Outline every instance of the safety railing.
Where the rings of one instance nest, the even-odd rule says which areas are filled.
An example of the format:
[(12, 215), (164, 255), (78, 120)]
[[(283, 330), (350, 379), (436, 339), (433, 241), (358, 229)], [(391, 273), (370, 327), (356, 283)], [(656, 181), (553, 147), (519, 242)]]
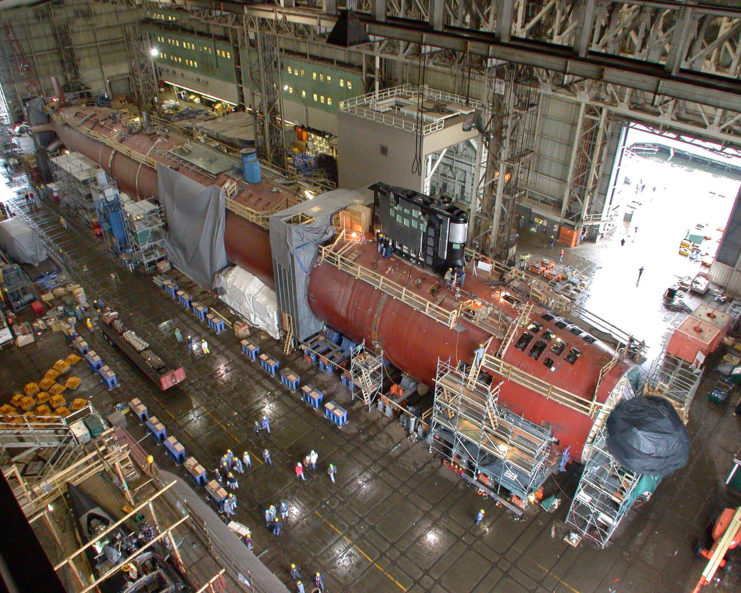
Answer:
[(227, 198), (225, 201), (225, 208), (268, 231), (269, 229), (269, 214), (259, 212), (234, 200)]
[(419, 312), (451, 328), (455, 325), (458, 318), (458, 310), (448, 310), (420, 296), (414, 292), (399, 284), (390, 280), (379, 274), (352, 261), (347, 257), (336, 252), (330, 247), (322, 246), (320, 250), (320, 259), (380, 290), (386, 294), (405, 303)]
[(482, 366), (487, 369), (500, 375), (505, 379), (510, 380), (539, 394), (545, 398), (565, 406), (577, 412), (593, 417), (597, 410), (601, 408), (602, 404), (584, 399), (573, 393), (542, 380), (490, 354), (485, 354)]

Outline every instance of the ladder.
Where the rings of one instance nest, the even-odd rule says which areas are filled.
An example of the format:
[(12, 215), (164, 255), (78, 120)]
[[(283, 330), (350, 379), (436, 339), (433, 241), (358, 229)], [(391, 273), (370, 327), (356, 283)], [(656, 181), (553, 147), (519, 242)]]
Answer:
[(361, 366), (361, 372), (359, 384), (365, 405), (370, 406), (373, 400), (372, 396), (375, 391), (370, 373), (367, 368)]
[(18, 40), (10, 23), (6, 22), (4, 26), (7, 39), (9, 43), (18, 74), (24, 85), (28, 96), (34, 96), (42, 94), (37, 75), (31, 64), (26, 57), (22, 47)]
[(494, 336), (491, 336), (487, 342), (479, 347), (483, 349), (483, 353), (479, 356), (475, 355), (470, 368), (466, 381), (466, 385), (468, 389), (472, 389), (479, 375), (487, 351), (490, 346)]
[(519, 327), (526, 327), (529, 320), (529, 317), (534, 305), (532, 302), (527, 302), (520, 314), (510, 325), (504, 339), (501, 344), (499, 349), (496, 355), (498, 358), (502, 358), (512, 341), (516, 332)]
[(290, 314), (283, 312), (283, 327), (286, 332), (283, 347), (283, 354), (287, 356), (293, 349), (293, 328), (292, 317)]

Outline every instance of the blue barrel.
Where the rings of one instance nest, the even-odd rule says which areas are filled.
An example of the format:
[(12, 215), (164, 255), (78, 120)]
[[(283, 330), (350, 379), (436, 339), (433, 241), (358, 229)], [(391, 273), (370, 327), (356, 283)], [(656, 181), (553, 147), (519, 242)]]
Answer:
[(243, 178), (246, 182), (255, 184), (261, 182), (261, 174), (259, 161), (258, 161), (255, 149), (244, 149), (241, 151), (242, 157), (242, 174)]

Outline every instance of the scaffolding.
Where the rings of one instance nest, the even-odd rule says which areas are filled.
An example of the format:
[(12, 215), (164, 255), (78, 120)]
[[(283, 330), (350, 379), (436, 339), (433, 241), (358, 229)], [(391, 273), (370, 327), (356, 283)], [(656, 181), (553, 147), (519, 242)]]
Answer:
[[(44, 506), (53, 488), (64, 487), (64, 480), (69, 478), (72, 472), (90, 472), (92, 460), (101, 455), (111, 469), (115, 465), (123, 477), (130, 474), (130, 461), (117, 452), (102, 450), (90, 453), (80, 446), (81, 441), (75, 428), (87, 418), (96, 414), (92, 406), (88, 405), (66, 417), (49, 415), (41, 417), (6, 415), (0, 425), (0, 450), (5, 463), (4, 473), (25, 513), (33, 513)], [(61, 476), (58, 481), (52, 480), (53, 475)]]
[(540, 426), (512, 412), (498, 403), (501, 381), (487, 384), (477, 379), (470, 387), (466, 372), (453, 367), (450, 362), (438, 359), (432, 420), (432, 447), (444, 457), (444, 462), (462, 477), (519, 514), (523, 510), (507, 501), (510, 495), (518, 496), (524, 506), (532, 494), (541, 486), (552, 470), (555, 455), (552, 446), (555, 441), (551, 429)]
[(644, 386), (643, 394), (665, 397), (673, 406), (684, 423), (688, 423), (690, 405), (699, 386), (702, 376), (702, 370), (682, 360), (670, 355), (664, 350), (658, 358), (651, 364)]
[(566, 540), (574, 546), (585, 538), (593, 542), (601, 548), (605, 548), (624, 517), (632, 507), (636, 500), (645, 490), (641, 485), (651, 483), (650, 491), (659, 483), (657, 479), (631, 472), (617, 461), (609, 452), (606, 445), (606, 429), (601, 430), (591, 448), (591, 457), (585, 466), (566, 519), (566, 524), (573, 530)]
[(354, 349), (351, 354), (351, 393), (353, 398), (359, 397), (370, 410), (382, 388), (384, 375), (383, 370), (383, 351), (376, 354), (365, 348), (364, 343), (362, 346)]
[(100, 175), (101, 179), (96, 178), (92, 186), (93, 201), (97, 215), (98, 221), (108, 248), (114, 255), (119, 255), (129, 248), (126, 222), (118, 189), (115, 183), (106, 176)]
[(64, 205), (68, 206), (79, 216), (91, 225), (98, 220), (92, 197), (92, 188), (96, 181), (96, 173), (100, 168), (91, 160), (78, 152), (70, 152), (50, 159), (53, 174), (60, 187), (60, 199)]
[(151, 200), (143, 200), (135, 202), (130, 200), (125, 200), (122, 205), (125, 216), (125, 224), (128, 247), (130, 251), (133, 266), (141, 265), (146, 272), (153, 268), (155, 264), (167, 257), (164, 247), (165, 236), (162, 212), (159, 206)]

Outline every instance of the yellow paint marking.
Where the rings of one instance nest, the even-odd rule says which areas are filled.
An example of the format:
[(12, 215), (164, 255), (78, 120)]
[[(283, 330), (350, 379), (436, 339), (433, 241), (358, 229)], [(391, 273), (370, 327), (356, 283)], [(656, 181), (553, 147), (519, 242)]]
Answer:
[(333, 523), (328, 520), (317, 511), (313, 511), (317, 516), (357, 551), (373, 566), (376, 568), (403, 591), (406, 592), (408, 589), (403, 586), (402, 584), (386, 571), (358, 546), (355, 544), (336, 527)]

